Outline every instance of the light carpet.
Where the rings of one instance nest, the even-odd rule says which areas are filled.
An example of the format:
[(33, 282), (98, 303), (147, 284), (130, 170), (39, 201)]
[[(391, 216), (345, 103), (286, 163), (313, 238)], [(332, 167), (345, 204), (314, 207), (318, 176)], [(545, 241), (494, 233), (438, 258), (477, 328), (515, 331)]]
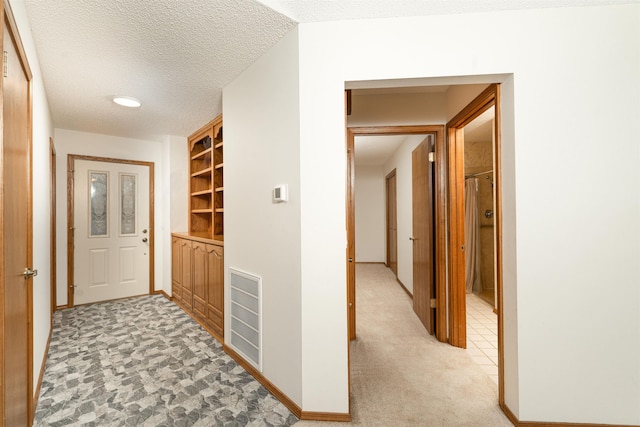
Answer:
[(412, 310), (412, 300), (400, 286), (391, 271), (382, 264), (356, 264), (357, 282), (356, 288), (357, 338), (351, 345), (351, 423), (326, 423), (306, 421), (299, 421), (295, 426), (337, 427), (351, 425), (379, 427), (434, 426), (513, 426), (499, 407), (497, 386), (484, 371), (464, 350), (439, 342), (427, 332)]

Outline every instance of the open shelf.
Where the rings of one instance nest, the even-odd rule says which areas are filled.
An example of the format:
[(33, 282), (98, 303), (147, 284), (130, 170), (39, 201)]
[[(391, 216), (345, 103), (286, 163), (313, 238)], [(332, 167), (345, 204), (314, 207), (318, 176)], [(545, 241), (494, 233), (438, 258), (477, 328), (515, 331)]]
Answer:
[(189, 160), (189, 235), (213, 239), (215, 235), (217, 240), (222, 241), (224, 216), (224, 194), (223, 171), (224, 167), (222, 129), (222, 116), (218, 116), (193, 134), (188, 138)]
[(212, 153), (212, 148), (208, 148), (203, 151), (196, 154), (191, 157), (192, 160), (196, 160), (200, 158), (204, 157), (208, 154)]

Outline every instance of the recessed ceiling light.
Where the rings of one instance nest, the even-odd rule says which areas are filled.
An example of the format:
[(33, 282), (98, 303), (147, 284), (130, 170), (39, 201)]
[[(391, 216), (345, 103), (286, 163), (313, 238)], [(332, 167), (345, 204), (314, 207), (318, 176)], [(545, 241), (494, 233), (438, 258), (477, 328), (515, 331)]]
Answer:
[(136, 108), (141, 106), (141, 101), (133, 97), (125, 96), (114, 96), (113, 98), (113, 102), (119, 105), (132, 108)]

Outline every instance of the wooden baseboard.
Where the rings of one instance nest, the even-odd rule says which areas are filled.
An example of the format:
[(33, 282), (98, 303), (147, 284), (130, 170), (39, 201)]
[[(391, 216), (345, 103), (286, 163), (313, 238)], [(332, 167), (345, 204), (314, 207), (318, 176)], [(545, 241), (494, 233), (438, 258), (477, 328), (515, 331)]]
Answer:
[(505, 403), (501, 403), (500, 406), (502, 410), (510, 421), (517, 427), (624, 427), (624, 425), (612, 424), (604, 424), (582, 423), (559, 422), (527, 421), (520, 421), (513, 413), (508, 407)]
[(68, 305), (66, 304), (64, 305), (56, 306), (55, 311), (66, 309), (68, 308)]
[(347, 422), (351, 421), (351, 417), (349, 413), (345, 414), (341, 413), (310, 412), (302, 411), (300, 407), (276, 386), (260, 373), (254, 366), (250, 364), (241, 356), (226, 344), (223, 344), (224, 351), (240, 365), (246, 370), (272, 394), (298, 418), (302, 420), (324, 421)]
[(50, 330), (45, 348), (44, 355), (42, 362), (40, 371), (36, 387), (33, 398), (33, 401), (31, 417), (31, 422), (32, 426), (35, 418), (35, 414), (37, 406), (39, 396), (41, 389), (43, 379), (50, 346), (51, 339), (52, 337), (53, 327), (51, 327)]
[(165, 297), (169, 298), (179, 307), (195, 321), (219, 342), (224, 345), (224, 337), (220, 335), (216, 332), (204, 321), (196, 316), (186, 308), (179, 302), (169, 297), (165, 293)]
[(285, 406), (299, 419), (303, 419), (302, 417), (303, 413), (300, 407), (277, 387), (261, 374), (257, 369), (247, 362), (236, 352), (227, 345), (223, 343), (223, 348), (225, 352), (247, 371)]
[(387, 265), (383, 262), (364, 262), (356, 261), (356, 264), (361, 264), (378, 265)]
[(167, 300), (172, 301), (173, 301), (173, 298), (167, 294), (164, 290), (156, 290), (158, 291), (154, 291), (154, 295), (163, 295)]
[(301, 417), (298, 417), (302, 420), (333, 422), (351, 422), (351, 415), (348, 413), (345, 414), (341, 413), (333, 413), (315, 412), (311, 412), (303, 411)]
[(412, 294), (401, 281), (397, 278), (396, 279), (399, 284), (400, 284), (403, 289), (411, 299), (413, 299), (413, 295)]

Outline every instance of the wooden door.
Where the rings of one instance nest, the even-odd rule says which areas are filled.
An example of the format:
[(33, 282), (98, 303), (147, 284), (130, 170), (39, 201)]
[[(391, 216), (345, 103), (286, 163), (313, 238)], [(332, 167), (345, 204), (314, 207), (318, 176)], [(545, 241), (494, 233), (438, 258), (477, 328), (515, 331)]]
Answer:
[(387, 210), (387, 265), (392, 270), (396, 277), (398, 276), (397, 253), (397, 186), (396, 173), (395, 168), (386, 178)]
[(17, 44), (8, 28), (10, 24), (5, 11), (4, 19), (3, 46), (5, 57), (5, 76), (3, 80), (3, 117), (2, 162), (2, 210), (0, 218), (2, 225), (2, 292), (3, 296), (2, 325), (2, 378), (2, 396), (0, 410), (4, 426), (30, 426), (32, 368), (30, 316), (32, 276), (24, 271), (32, 266), (32, 220), (30, 118), (30, 76), (27, 65), (22, 62)]
[(435, 311), (431, 306), (431, 301), (435, 296), (435, 265), (434, 238), (433, 167), (429, 160), (429, 153), (434, 151), (434, 139), (429, 135), (412, 153), (413, 240), (413, 309), (430, 334), (434, 334), (435, 316)]
[(205, 243), (197, 242), (193, 242), (193, 272), (192, 277), (193, 299), (193, 313), (204, 320), (208, 316), (206, 315), (207, 295), (206, 297), (208, 274), (207, 275), (208, 259), (207, 245)]
[(223, 342), (224, 332), (223, 312), (224, 310), (224, 274), (223, 247), (214, 245), (206, 245), (207, 257), (207, 322), (210, 326), (219, 340)]
[(149, 167), (145, 165), (83, 159), (75, 159), (73, 172), (74, 180), (73, 200), (74, 214), (74, 267), (73, 271), (74, 285), (73, 304), (84, 304), (146, 294), (150, 293), (150, 200)]
[(182, 278), (182, 264), (181, 260), (182, 254), (182, 245), (183, 239), (172, 237), (172, 297), (178, 301), (182, 301), (182, 286), (181, 282)]
[(181, 302), (188, 310), (192, 310), (192, 300), (193, 296), (192, 285), (192, 241), (182, 239), (180, 243), (181, 273), (182, 273), (180, 281), (181, 285)]

